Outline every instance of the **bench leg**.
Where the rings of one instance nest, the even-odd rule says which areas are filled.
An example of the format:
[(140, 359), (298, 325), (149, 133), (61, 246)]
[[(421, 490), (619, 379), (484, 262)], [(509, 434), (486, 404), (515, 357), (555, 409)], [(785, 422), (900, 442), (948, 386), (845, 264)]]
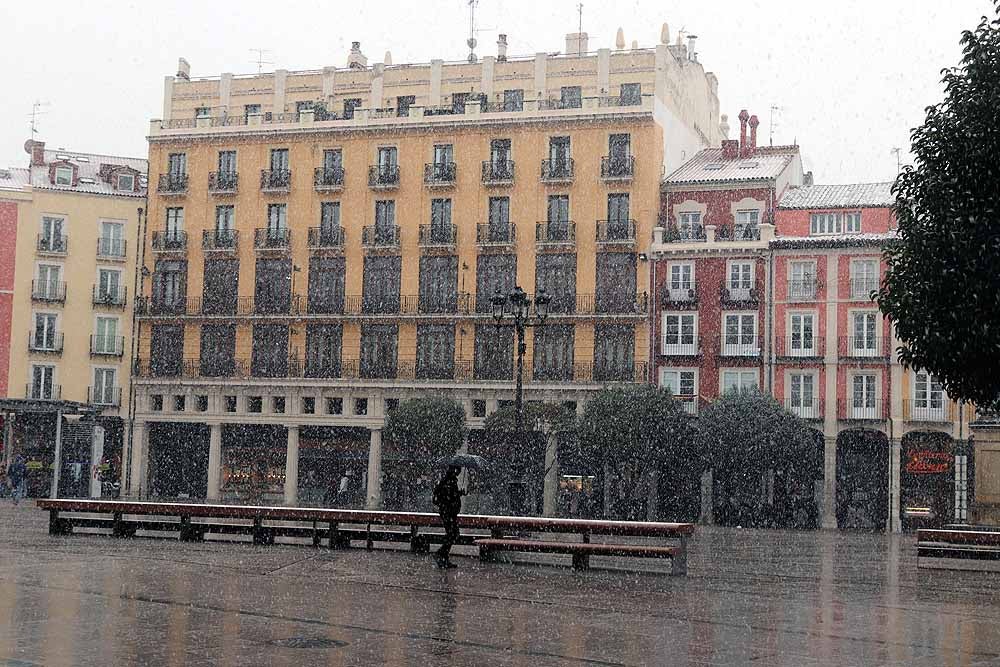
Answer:
[(349, 539), (342, 535), (339, 531), (338, 523), (331, 522), (329, 525), (328, 546), (329, 549), (338, 549), (351, 547)]
[(312, 543), (313, 547), (320, 547), (321, 540), (317, 526), (317, 522), (313, 520), (312, 525)]
[(262, 519), (255, 517), (253, 525), (253, 543), (257, 545), (274, 545), (274, 532), (262, 526)]
[(410, 548), (412, 553), (423, 554), (429, 553), (430, 547), (429, 540), (424, 536), (419, 535), (418, 528), (417, 526), (411, 526), (411, 533)]
[(479, 557), (482, 562), (497, 562), (496, 552), (484, 546), (479, 546)]
[(124, 521), (122, 513), (118, 512), (113, 514), (113, 521), (112, 536), (120, 538), (134, 538), (136, 531), (136, 525), (131, 522)]
[(678, 552), (671, 559), (671, 576), (683, 576), (687, 574), (687, 537), (681, 537), (680, 539)]
[(72, 524), (70, 520), (59, 517), (59, 510), (50, 510), (49, 515), (49, 535), (68, 535), (72, 534), (73, 530)]
[(371, 524), (367, 524), (366, 529), (366, 549), (370, 551), (373, 550), (374, 545), (373, 540), (371, 533)]
[(589, 554), (584, 554), (574, 553), (572, 556), (572, 566), (574, 570), (584, 570), (589, 569)]
[(199, 542), (204, 541), (204, 529), (197, 525), (191, 523), (190, 517), (181, 517), (180, 535), (179, 537), (180, 541), (187, 542)]

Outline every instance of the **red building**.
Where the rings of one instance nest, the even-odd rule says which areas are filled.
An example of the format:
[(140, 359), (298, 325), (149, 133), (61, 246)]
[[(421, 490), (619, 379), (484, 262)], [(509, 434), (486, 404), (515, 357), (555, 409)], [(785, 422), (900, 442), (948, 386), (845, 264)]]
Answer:
[(0, 169), (0, 238), (5, 239), (5, 243), (0, 244), (0, 397), (8, 397), (8, 387), (10, 356), (11, 326), (12, 317), (16, 245), (14, 241), (17, 236), (18, 202), (24, 199), (23, 188), (28, 178), (27, 169)]

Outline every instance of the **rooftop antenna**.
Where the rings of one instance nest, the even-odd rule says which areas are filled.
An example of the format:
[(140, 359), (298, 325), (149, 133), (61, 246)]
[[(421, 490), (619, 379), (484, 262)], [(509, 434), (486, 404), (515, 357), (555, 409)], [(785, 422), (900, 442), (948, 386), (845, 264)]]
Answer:
[(477, 41), (475, 37), (476, 32), (475, 23), (475, 10), (479, 0), (468, 0), (470, 19), (469, 37), (467, 40), (467, 44), (470, 50), (468, 57), (468, 63), (474, 63), (477, 61), (477, 57), (474, 51), (477, 44)]
[(257, 57), (255, 61), (258, 70), (258, 74), (262, 74), (262, 66), (265, 64), (274, 64), (273, 61), (265, 60), (265, 55), (271, 55), (270, 49), (252, 48), (248, 50), (252, 53), (256, 53)]
[(43, 107), (49, 106), (49, 103), (36, 100), (32, 106), (32, 111), (29, 116), (31, 120), (30, 123), (30, 136), (32, 140), (38, 131), (37, 126), (38, 116), (48, 112), (42, 110)]
[(897, 164), (897, 178), (901, 171), (901, 147), (893, 147), (890, 152), (895, 155)]
[(782, 107), (775, 105), (771, 105), (770, 108), (769, 133), (769, 145), (773, 147), (773, 141), (775, 125), (775, 112), (780, 112)]
[(583, 51), (583, 44), (582, 35), (583, 33), (582, 28), (583, 2), (577, 4), (578, 18), (578, 55), (582, 55)]

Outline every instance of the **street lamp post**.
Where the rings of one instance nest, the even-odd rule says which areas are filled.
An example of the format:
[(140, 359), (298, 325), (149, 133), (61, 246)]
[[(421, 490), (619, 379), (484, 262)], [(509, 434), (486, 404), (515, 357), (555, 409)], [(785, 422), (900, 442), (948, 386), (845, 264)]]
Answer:
[[(543, 289), (539, 289), (533, 300), (518, 286), (516, 286), (505, 296), (498, 286), (491, 300), (492, 312), (498, 328), (508, 313), (512, 319), (516, 333), (517, 349), (517, 360), (515, 398), (515, 441), (520, 447), (524, 442), (523, 371), (523, 359), (526, 351), (525, 334), (526, 327), (542, 327), (547, 317), (551, 298)], [(511, 501), (518, 495), (511, 490), (510, 495)]]

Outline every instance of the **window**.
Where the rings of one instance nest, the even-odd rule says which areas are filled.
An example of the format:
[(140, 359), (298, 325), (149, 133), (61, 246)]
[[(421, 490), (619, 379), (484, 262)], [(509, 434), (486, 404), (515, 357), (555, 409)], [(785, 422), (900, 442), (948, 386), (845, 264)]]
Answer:
[(271, 403), (272, 403), (271, 408), (272, 413), (277, 414), (284, 414), (286, 405), (285, 397), (281, 396), (273, 396)]
[(575, 313), (576, 301), (576, 254), (555, 254), (545, 253), (536, 255), (536, 276), (535, 294), (543, 289), (551, 298), (549, 309), (551, 313)]
[(44, 314), (40, 313), (35, 315), (35, 324), (31, 342), (32, 349), (43, 351), (53, 351), (61, 348), (56, 328), (57, 318), (56, 314)]
[(511, 139), (492, 139), (490, 145), (490, 161), (494, 169), (494, 177), (499, 179), (502, 176), (497, 173), (501, 170), (506, 171), (510, 168), (508, 164), (511, 158)]
[(269, 245), (281, 243), (285, 242), (287, 227), (287, 204), (269, 204), (267, 210), (267, 241)]
[(248, 396), (246, 399), (247, 412), (252, 413), (261, 413), (263, 404), (261, 396)]
[(733, 313), (724, 315), (724, 337), (722, 354), (730, 356), (756, 356), (759, 352), (757, 341), (756, 313)]
[(236, 314), (239, 300), (238, 294), (239, 272), (239, 259), (205, 259), (203, 273), (203, 286), (202, 313), (208, 315)]
[(430, 236), (429, 241), (433, 243), (441, 243), (446, 244), (455, 242), (454, 231), (452, 224), (452, 199), (436, 199), (431, 200)]
[(56, 252), (66, 252), (66, 247), (65, 238), (63, 232), (65, 221), (63, 217), (47, 216), (43, 216), (41, 222), (41, 229), (38, 247), (39, 251)]
[(405, 117), (409, 115), (409, 111), (411, 106), (415, 105), (416, 101), (416, 97), (412, 95), (405, 96), (397, 96), (396, 101), (397, 117)]
[(913, 408), (912, 418), (917, 420), (932, 421), (941, 421), (945, 419), (944, 391), (941, 383), (936, 377), (925, 371), (919, 371), (914, 374)]
[(377, 164), (381, 173), (387, 174), (391, 171), (394, 171), (398, 164), (398, 152), (396, 147), (379, 147), (377, 151)]
[(400, 308), (401, 264), (401, 258), (397, 256), (366, 256), (364, 260), (363, 279), (362, 309), (364, 313), (398, 313)]
[(187, 263), (183, 261), (168, 260), (160, 260), (155, 263), (152, 281), (152, 305), (155, 313), (183, 313), (185, 308), (186, 290), (186, 275)]
[(641, 105), (641, 83), (622, 83), (620, 90), (620, 103), (622, 106)]
[(231, 175), (237, 173), (236, 151), (219, 151), (218, 156), (218, 171), (220, 175)]
[(595, 310), (597, 314), (614, 313), (633, 313), (637, 312), (636, 275), (637, 256), (633, 253), (599, 253), (596, 258), (595, 293)]
[(868, 300), (872, 292), (878, 289), (878, 261), (875, 259), (856, 259), (851, 261), (850, 268), (851, 294), (851, 299), (862, 300)]
[(818, 403), (816, 395), (816, 376), (812, 373), (804, 373), (794, 372), (789, 375), (789, 410), (798, 416), (804, 418), (816, 418), (818, 414)]
[(368, 411), (368, 398), (355, 398), (354, 401), (354, 414), (357, 416), (363, 416), (367, 415)]
[(851, 377), (851, 398), (849, 418), (858, 419), (872, 419), (880, 417), (876, 389), (876, 374), (856, 374)]
[(163, 394), (153, 394), (149, 396), (150, 400), (150, 411), (159, 412), (163, 410)]
[(308, 111), (314, 109), (314, 102), (310, 100), (308, 101), (296, 101), (296, 113), (300, 114), (304, 111)]
[(123, 350), (118, 338), (118, 318), (112, 317), (97, 317), (95, 324), (95, 333), (93, 347), (93, 351), (98, 354), (122, 354)]
[(316, 401), (315, 397), (308, 396), (306, 397), (302, 397), (301, 402), (301, 412), (304, 414), (315, 414), (316, 410)]
[(169, 207), (166, 209), (165, 232), (165, 248), (183, 248), (185, 240), (184, 233), (184, 209), (181, 207)]
[(856, 312), (852, 313), (851, 318), (852, 324), (849, 349), (852, 356), (878, 356), (879, 352), (878, 341), (876, 337), (877, 323), (877, 311)]
[(616, 381), (643, 381), (645, 378), (636, 378), (634, 363), (635, 329), (632, 324), (599, 324), (595, 326), (594, 341), (594, 353), (593, 380), (597, 382)]
[(168, 172), (169, 180), (173, 183), (180, 183), (186, 175), (186, 154), (182, 153), (168, 154)]
[(343, 411), (343, 399), (338, 397), (326, 399), (326, 413), (332, 415), (340, 415)]
[(363, 103), (362, 99), (358, 98), (349, 98), (344, 100), (343, 105), (343, 115), (344, 119), (353, 119), (355, 114), (355, 110), (361, 108)]
[(560, 102), (559, 107), (563, 109), (578, 108), (582, 106), (581, 86), (565, 86), (560, 88)]
[(607, 224), (605, 235), (605, 240), (626, 240), (634, 238), (635, 232), (631, 224), (629, 206), (629, 193), (613, 193), (608, 195), (607, 204)]
[(343, 167), (343, 158), (341, 149), (328, 149), (323, 151), (323, 169), (327, 172), (339, 172)]
[(318, 257), (310, 257), (308, 283), (308, 296), (307, 307), (309, 313), (344, 313), (346, 263), (343, 257)]
[(734, 370), (724, 370), (722, 373), (722, 391), (725, 393), (738, 393), (759, 389), (759, 379), (757, 370)]
[(466, 109), (466, 104), (471, 96), (471, 93), (454, 93), (452, 96), (452, 113), (457, 114), (464, 114)]
[(739, 210), (735, 212), (734, 240), (752, 240), (759, 239), (759, 230), (758, 226), (759, 220), (759, 210), (754, 209), (752, 210)]
[(379, 325), (363, 325), (361, 333), (361, 346), (360, 371), (361, 377), (366, 379), (383, 378), (396, 378), (397, 356), (398, 325), (381, 324)]
[(487, 405), (485, 400), (479, 399), (473, 399), (472, 402), (472, 417), (477, 418), (486, 418), (486, 413)]
[(245, 121), (249, 119), (249, 116), (259, 114), (261, 113), (261, 104), (248, 104), (244, 106), (244, 117)]
[(395, 200), (381, 200), (375, 202), (374, 245), (393, 245), (398, 243), (397, 231), (395, 223)]
[(608, 147), (609, 154), (606, 160), (602, 160), (602, 168), (601, 177), (608, 178), (629, 177), (633, 175), (634, 167), (634, 161), (631, 155), (629, 134), (610, 134), (609, 138)]
[(341, 206), (339, 202), (322, 202), (321, 204), (320, 229), (319, 227), (321, 245), (340, 245)]
[(55, 168), (55, 184), (63, 186), (72, 186), (73, 180), (73, 167), (66, 167), (60, 166)]
[(116, 369), (112, 368), (96, 368), (94, 371), (94, 380), (91, 398), (92, 403), (100, 405), (117, 405), (119, 401), (117, 400), (116, 375)]
[(476, 278), (477, 284), (476, 309), (478, 313), (490, 313), (492, 308), (490, 300), (498, 288), (505, 297), (512, 290), (516, 283), (517, 265), (517, 256), (513, 254), (479, 254), (477, 260)]
[(695, 298), (695, 273), (694, 264), (690, 263), (671, 263), (668, 268), (667, 289), (667, 298), (671, 301), (693, 301)]
[(497, 327), (493, 324), (481, 324), (475, 326), (474, 359), (474, 380), (511, 380), (513, 376), (513, 363), (514, 331), (512, 326)]
[(701, 223), (701, 213), (696, 211), (694, 212), (682, 212), (677, 214), (678, 220), (678, 235), (680, 240), (695, 240), (704, 238), (704, 234)]
[(288, 347), (289, 329), (287, 325), (277, 324), (255, 324), (252, 329), (251, 375), (255, 377), (286, 377), (288, 373)]
[(125, 257), (124, 225), (120, 223), (107, 221), (102, 221), (101, 226), (101, 235), (99, 241), (98, 254), (102, 256), (111, 257)]
[(790, 336), (789, 341), (789, 351), (791, 356), (815, 356), (814, 319), (814, 313), (791, 313), (789, 319)]
[(574, 325), (554, 325), (548, 324), (533, 330), (533, 376), (536, 381), (569, 381), (573, 380), (574, 346)]
[(697, 325), (697, 315), (693, 313), (664, 313), (662, 317), (662, 354), (669, 356), (692, 356), (698, 354)]
[(433, 148), (433, 162), (435, 166), (442, 165), (446, 165), (454, 162), (453, 145), (451, 144), (435, 144)]
[(417, 379), (451, 379), (454, 375), (454, 364), (455, 330), (453, 325), (417, 325), (417, 353), (415, 373)]
[(514, 241), (510, 224), (510, 202), (509, 197), (490, 197), (488, 201), (488, 235), (486, 240), (492, 243), (501, 243), (510, 242)]
[(215, 223), (216, 243), (217, 247), (229, 247), (229, 243), (232, 239), (235, 226), (234, 220), (235, 214), (235, 207), (232, 205), (221, 205), (216, 207)]
[(255, 290), (255, 313), (260, 314), (274, 314), (289, 313), (291, 304), (291, 286), (292, 266), (291, 259), (259, 258), (256, 263)]
[(196, 412), (208, 412), (208, 395), (196, 395)]
[(232, 377), (235, 373), (236, 326), (232, 324), (203, 324), (201, 328), (200, 351), (200, 374), (205, 377)]
[(98, 289), (97, 298), (99, 302), (110, 304), (117, 304), (122, 303), (123, 299), (121, 288), (121, 271), (112, 269), (102, 269), (98, 269)]
[(448, 313), (457, 312), (458, 264), (458, 257), (454, 255), (424, 255), (419, 258), (419, 308), (421, 313)]
[(117, 174), (117, 180), (116, 189), (123, 191), (134, 191), (135, 182), (135, 178), (134, 174), (129, 173), (127, 174)]
[(556, 137), (550, 137), (549, 144), (549, 155), (551, 174), (553, 176), (569, 174), (569, 162), (571, 155), (571, 144), (570, 137), (566, 136), (560, 136)]
[(791, 261), (789, 265), (790, 276), (789, 283), (789, 300), (796, 301), (801, 301), (812, 300), (816, 298), (817, 284), (815, 263), (811, 261)]
[(829, 213), (815, 213), (810, 215), (810, 233), (814, 235), (823, 235), (847, 233), (861, 233), (861, 212), (837, 213), (831, 212)]
[(165, 377), (180, 376), (183, 365), (184, 329), (183, 325), (175, 325), (157, 324), (152, 326), (150, 348), (150, 372), (155, 377)]
[(503, 111), (508, 112), (516, 112), (523, 111), (524, 93), (523, 89), (508, 89), (503, 91)]
[(29, 394), (29, 398), (38, 399), (49, 399), (58, 398), (58, 391), (54, 384), (54, 379), (55, 367), (51, 365), (43, 365), (37, 364), (32, 366), (32, 381)]
[(237, 410), (237, 397), (234, 395), (225, 395), (224, 398), (224, 411), (228, 413), (235, 413)]
[(697, 413), (697, 383), (696, 370), (683, 370), (663, 368), (660, 373), (660, 387), (674, 395), (684, 405), (684, 409), (690, 414)]
[(195, 118), (205, 118), (210, 117), (211, 113), (211, 107), (196, 107), (195, 112)]
[(306, 348), (305, 371), (306, 377), (334, 378), (341, 375), (341, 366), (342, 326), (338, 324), (309, 324), (306, 330)]
[(546, 232), (542, 240), (551, 241), (561, 241), (570, 240), (569, 231), (570, 227), (569, 214), (569, 195), (550, 195), (548, 199)]
[(752, 299), (752, 294), (754, 275), (752, 262), (739, 261), (730, 263), (728, 272), (727, 287), (729, 291), (729, 298), (734, 301), (748, 301)]
[(43, 299), (58, 299), (62, 291), (61, 278), (61, 266), (57, 265), (40, 264), (38, 267), (38, 280), (35, 293)]

